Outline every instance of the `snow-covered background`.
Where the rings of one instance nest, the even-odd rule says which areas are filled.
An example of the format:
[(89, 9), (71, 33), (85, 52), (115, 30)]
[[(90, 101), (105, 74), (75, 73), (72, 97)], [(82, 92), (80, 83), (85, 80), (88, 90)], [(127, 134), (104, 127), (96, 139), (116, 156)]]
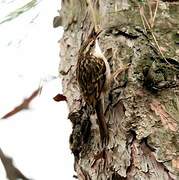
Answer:
[[(57, 180), (61, 179), (68, 180), (73, 180), (73, 157), (69, 149), (69, 145), (68, 141), (71, 130), (71, 123), (67, 118), (68, 112), (66, 102), (54, 102), (53, 97), (60, 92), (62, 92), (59, 79), (52, 79), (58, 76), (59, 54), (59, 46), (58, 41), (62, 35), (64, 29), (60, 28), (54, 29), (52, 24), (54, 16), (58, 15), (57, 11), (60, 7), (60, 0), (1, 0), (0, 3), (0, 117), (1, 117), (18, 105), (36, 89), (43, 84), (42, 94), (35, 98), (30, 105), (30, 110), (23, 111), (7, 119), (0, 120), (0, 147), (5, 154), (13, 158), (16, 166), (28, 177), (37, 180)], [(0, 161), (0, 180), (6, 180), (5, 172)], [(31, 2), (32, 7), (24, 6)], [(22, 7), (25, 12), (22, 11)]]

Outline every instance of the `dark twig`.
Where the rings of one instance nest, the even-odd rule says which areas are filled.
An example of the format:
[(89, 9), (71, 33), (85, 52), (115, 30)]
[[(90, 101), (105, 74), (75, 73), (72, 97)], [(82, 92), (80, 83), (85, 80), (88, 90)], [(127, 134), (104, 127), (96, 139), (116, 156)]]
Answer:
[(13, 159), (9, 157), (6, 156), (3, 152), (1, 148), (0, 149), (0, 158), (4, 167), (5, 171), (6, 171), (6, 175), (9, 180), (15, 180), (19, 179), (26, 180), (31, 180), (28, 178), (24, 175), (23, 174), (20, 170), (15, 167), (13, 163)]
[(11, 111), (4, 115), (1, 119), (5, 119), (10, 117), (21, 111), (29, 108), (29, 105), (34, 98), (41, 92), (42, 88), (43, 87), (40, 87), (32, 93), (28, 98), (24, 99), (24, 100), (21, 104), (16, 107)]

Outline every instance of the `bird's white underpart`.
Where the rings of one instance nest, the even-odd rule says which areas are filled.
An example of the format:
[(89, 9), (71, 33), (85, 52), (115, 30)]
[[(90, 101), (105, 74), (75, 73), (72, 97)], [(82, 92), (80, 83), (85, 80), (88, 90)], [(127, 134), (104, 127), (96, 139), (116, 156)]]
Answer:
[(102, 58), (104, 60), (106, 68), (106, 78), (105, 87), (103, 88), (108, 89), (107, 85), (108, 86), (111, 75), (110, 67), (108, 62), (101, 49), (99, 45), (98, 39), (96, 39), (95, 43), (94, 56), (99, 57), (97, 58)]

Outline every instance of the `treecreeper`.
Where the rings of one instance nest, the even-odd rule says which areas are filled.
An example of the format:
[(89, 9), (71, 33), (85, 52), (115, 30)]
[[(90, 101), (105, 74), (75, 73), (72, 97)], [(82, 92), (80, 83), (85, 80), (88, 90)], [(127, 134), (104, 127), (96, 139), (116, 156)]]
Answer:
[(76, 72), (77, 79), (80, 89), (80, 91), (88, 107), (92, 107), (93, 111), (93, 113), (96, 113), (97, 117), (97, 123), (99, 127), (100, 136), (101, 140), (102, 146), (107, 145), (109, 140), (109, 134), (107, 125), (104, 114), (104, 98), (109, 88), (110, 74), (110, 68), (107, 60), (103, 54), (99, 46), (98, 41), (98, 37), (101, 32), (101, 30), (100, 29), (97, 33), (94, 28), (91, 32), (89, 36), (87, 38), (82, 44), (81, 49), (80, 47), (78, 58)]

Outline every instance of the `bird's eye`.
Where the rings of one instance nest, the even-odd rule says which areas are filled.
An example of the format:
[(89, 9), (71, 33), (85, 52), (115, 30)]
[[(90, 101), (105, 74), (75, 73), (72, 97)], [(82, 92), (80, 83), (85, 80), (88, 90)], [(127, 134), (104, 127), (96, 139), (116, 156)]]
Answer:
[(89, 45), (91, 46), (89, 47), (94, 47), (94, 43), (93, 43)]

